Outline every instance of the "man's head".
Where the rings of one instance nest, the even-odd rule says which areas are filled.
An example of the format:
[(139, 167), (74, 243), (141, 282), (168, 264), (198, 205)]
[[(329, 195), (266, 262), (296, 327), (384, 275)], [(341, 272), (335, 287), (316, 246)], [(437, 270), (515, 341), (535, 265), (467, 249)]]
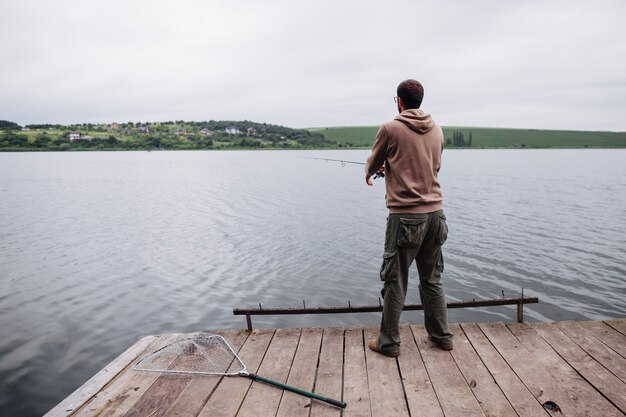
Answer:
[[(421, 105), (423, 99), (424, 91), (423, 87), (419, 81), (411, 79), (409, 79), (400, 83), (397, 88), (397, 95), (401, 100), (401, 102), (398, 102), (398, 107), (399, 111), (410, 109), (418, 109)], [(403, 105), (403, 109), (400, 108), (402, 103)]]

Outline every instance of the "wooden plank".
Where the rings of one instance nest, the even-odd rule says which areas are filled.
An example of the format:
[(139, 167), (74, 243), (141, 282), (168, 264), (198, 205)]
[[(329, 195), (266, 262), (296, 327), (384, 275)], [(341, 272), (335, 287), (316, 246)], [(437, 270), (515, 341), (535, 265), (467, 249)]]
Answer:
[(484, 416), (483, 410), (477, 400), (451, 355), (450, 351), (446, 351), (436, 348), (428, 338), (428, 333), (423, 326), (411, 326), (415, 341), (418, 347), (438, 398), (445, 417), (453, 417), (457, 416), (461, 417)]
[(443, 417), (443, 413), (433, 386), (431, 382), (409, 325), (401, 325), (400, 330), (401, 339), (400, 354), (398, 360), (401, 376), (404, 382), (405, 393), (409, 409), (412, 416), (424, 415), (432, 417)]
[(626, 336), (607, 324), (601, 321), (588, 321), (579, 323), (586, 331), (590, 335), (597, 338), (614, 351), (624, 358), (626, 358)]
[[(268, 379), (283, 383), (286, 381), (294, 358), (301, 332), (301, 329), (277, 329), (261, 365), (258, 374)], [(255, 380), (252, 384), (238, 412), (237, 416), (242, 417), (252, 417), (275, 416), (283, 393), (282, 389)]]
[(614, 375), (599, 363), (592, 358), (578, 345), (569, 338), (553, 323), (537, 323), (532, 326), (552, 348), (572, 367), (614, 405), (623, 412), (626, 412), (626, 384)]
[[(133, 417), (149, 415), (153, 417), (170, 416), (194, 416), (198, 414), (215, 388), (219, 383), (222, 377), (218, 376), (197, 376), (189, 375), (183, 376), (161, 375), (156, 381), (127, 413), (125, 417)], [(214, 332), (223, 336), (235, 351), (239, 350), (249, 335), (248, 330), (233, 330), (224, 332)], [(215, 369), (222, 372), (227, 371), (227, 367), (221, 370)]]
[(568, 337), (574, 341), (590, 355), (624, 382), (626, 382), (626, 360), (594, 337), (588, 337), (584, 329), (578, 323), (570, 321), (560, 322), (557, 325)]
[[(368, 377), (372, 417), (385, 417), (392, 416), (396, 417), (409, 416), (408, 410), (398, 370), (397, 361), (395, 358), (390, 358), (375, 352), (366, 347), (365, 351)], [(378, 334), (377, 330), (373, 328), (367, 328), (364, 333), (366, 346), (369, 340)]]
[(551, 373), (536, 368), (542, 363), (542, 357), (526, 349), (504, 324), (500, 323), (479, 324), (480, 328), (508, 364), (541, 404), (551, 401), (557, 404), (565, 415), (575, 417), (589, 417), (586, 413), (570, 398), (559, 383), (552, 377)]
[(612, 327), (621, 333), (625, 335), (626, 335), (626, 318), (618, 318), (616, 319), (604, 320), (604, 323)]
[[(343, 329), (335, 328), (324, 329), (318, 369), (314, 392), (328, 398), (342, 400), (344, 341)], [(311, 404), (311, 417), (329, 417), (341, 415), (341, 409), (325, 402), (317, 401), (313, 400)]]
[(603, 416), (622, 416), (623, 414), (579, 375), (533, 328), (529, 323), (506, 325), (509, 329), (525, 348), (540, 361), (535, 363), (533, 367), (536, 372), (542, 372), (552, 376), (584, 416), (598, 415)]
[[(96, 415), (101, 416), (108, 416), (115, 415), (122, 416), (134, 403), (154, 382), (158, 377), (157, 373), (135, 371), (131, 368), (139, 359), (172, 342), (175, 338), (184, 336), (181, 334), (168, 334), (160, 336), (152, 343), (121, 373), (87, 403), (76, 412), (75, 417), (83, 417)], [(163, 365), (166, 367), (169, 363)]]
[(159, 337), (157, 336), (147, 336), (142, 338), (133, 345), (85, 383), (47, 413), (46, 412), (45, 417), (69, 416), (87, 402), (115, 378), (121, 372), (126, 368), (152, 343)]
[[(209, 399), (201, 411), (199, 415), (203, 417), (224, 416), (235, 416), (250, 387), (252, 381), (249, 378), (235, 376), (231, 377), (223, 378), (218, 386), (213, 392)], [(273, 336), (275, 331), (272, 329), (260, 329), (252, 332), (238, 353), (249, 372), (257, 372)], [(239, 369), (237, 365), (233, 364), (229, 370), (234, 370)]]
[(345, 339), (344, 370), (344, 400), (348, 405), (343, 414), (344, 417), (371, 417), (371, 412), (366, 363), (365, 358), (365, 350), (363, 329), (346, 329), (344, 339)]
[(463, 323), (461, 327), (468, 339), (496, 382), (498, 384), (518, 415), (523, 417), (528, 416), (544, 416), (549, 414), (539, 403), (528, 389), (517, 376), (483, 333), (475, 323)]
[(140, 340), (52, 410), (46, 416), (178, 416), (265, 416), (355, 416), (462, 415), (549, 415), (539, 404), (547, 399), (557, 402), (567, 416), (617, 416), (626, 414), (626, 319), (615, 319), (602, 322), (569, 322), (554, 324), (496, 324), (452, 326), (456, 332), (455, 349), (449, 352), (433, 349), (422, 326), (401, 326), (401, 355), (397, 359), (385, 357), (369, 350), (367, 340), (376, 333), (375, 329), (324, 329), (259, 330), (246, 339), (247, 331), (235, 331), (227, 338), (236, 345), (241, 345), (240, 354), (251, 372), (256, 372), (262, 362), (260, 375), (333, 398), (345, 400), (349, 407), (342, 412), (327, 404), (241, 377), (164, 376), (157, 373), (138, 372), (131, 369), (137, 359), (184, 335), (162, 335)]
[(153, 416), (157, 414), (162, 415), (180, 394), (192, 379), (190, 376), (178, 375), (163, 375), (158, 378), (128, 410), (123, 417), (128, 417)]
[(458, 324), (453, 324), (449, 327), (454, 333), (454, 348), (451, 353), (455, 361), (466, 381), (469, 385), (484, 412), (488, 416), (517, 416), (515, 411), (493, 377), (485, 366)]
[[(322, 338), (323, 329), (303, 329), (300, 338), (293, 363), (287, 380), (287, 384), (305, 390), (312, 391), (315, 383), (315, 377)], [(311, 399), (288, 391), (284, 391), (279, 407), (277, 417), (287, 417), (308, 416), (310, 412)]]

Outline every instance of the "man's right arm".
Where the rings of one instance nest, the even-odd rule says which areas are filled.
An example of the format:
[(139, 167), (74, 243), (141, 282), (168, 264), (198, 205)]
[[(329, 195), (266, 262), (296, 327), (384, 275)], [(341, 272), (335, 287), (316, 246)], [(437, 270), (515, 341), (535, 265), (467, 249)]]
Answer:
[(371, 186), (372, 184), (370, 177), (380, 170), (384, 165), (387, 154), (387, 150), (388, 140), (387, 131), (384, 125), (382, 125), (378, 132), (370, 154), (365, 165), (366, 183)]

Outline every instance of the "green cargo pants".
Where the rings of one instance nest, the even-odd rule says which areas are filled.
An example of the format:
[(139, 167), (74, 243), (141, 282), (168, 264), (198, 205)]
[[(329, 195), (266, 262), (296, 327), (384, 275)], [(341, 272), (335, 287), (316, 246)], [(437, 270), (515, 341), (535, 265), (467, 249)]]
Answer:
[(421, 300), (424, 307), (424, 318), (425, 326), (434, 343), (441, 345), (451, 345), (453, 334), (448, 330), (447, 309), (441, 277), (444, 267), (443, 257), (441, 248), (447, 238), (448, 230), (443, 210), (425, 214), (390, 214), (387, 221), (383, 262), (379, 273), (384, 286), (381, 292), (384, 302), (378, 345), (379, 349), (384, 352), (398, 352), (400, 344), (399, 325), (400, 316), (403, 309), (407, 291), (409, 269), (415, 259), (419, 276), (419, 287)]

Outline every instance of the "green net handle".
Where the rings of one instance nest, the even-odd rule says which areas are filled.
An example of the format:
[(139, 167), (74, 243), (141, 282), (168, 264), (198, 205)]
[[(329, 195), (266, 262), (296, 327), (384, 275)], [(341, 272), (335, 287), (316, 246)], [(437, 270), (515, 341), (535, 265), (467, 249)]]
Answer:
[(345, 409), (347, 405), (345, 402), (340, 401), (329, 398), (307, 391), (278, 382), (273, 380), (262, 377), (252, 373), (248, 373), (250, 374), (245, 374), (248, 378), (266, 383), (304, 396), (322, 401), (343, 409)]

